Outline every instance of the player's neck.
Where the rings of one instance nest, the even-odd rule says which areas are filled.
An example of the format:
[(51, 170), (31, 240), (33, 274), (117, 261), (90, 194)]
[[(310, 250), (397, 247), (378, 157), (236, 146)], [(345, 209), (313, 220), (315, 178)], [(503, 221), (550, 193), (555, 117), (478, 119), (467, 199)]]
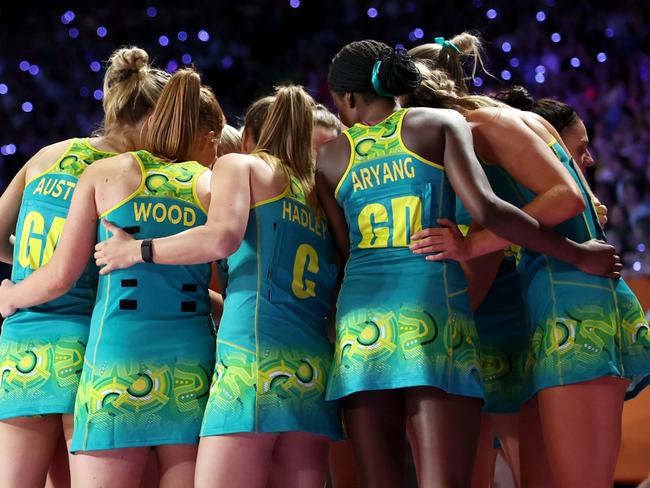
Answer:
[(386, 99), (386, 103), (382, 100), (368, 105), (363, 109), (359, 111), (360, 118), (360, 122), (365, 125), (370, 126), (376, 125), (384, 120), (397, 110), (401, 109), (399, 105), (396, 101)]

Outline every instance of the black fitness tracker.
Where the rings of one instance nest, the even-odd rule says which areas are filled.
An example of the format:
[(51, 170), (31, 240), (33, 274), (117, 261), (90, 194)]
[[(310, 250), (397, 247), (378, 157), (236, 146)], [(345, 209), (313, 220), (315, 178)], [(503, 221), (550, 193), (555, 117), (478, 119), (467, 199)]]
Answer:
[(141, 246), (141, 256), (144, 262), (153, 263), (153, 256), (152, 239), (148, 238), (142, 241)]

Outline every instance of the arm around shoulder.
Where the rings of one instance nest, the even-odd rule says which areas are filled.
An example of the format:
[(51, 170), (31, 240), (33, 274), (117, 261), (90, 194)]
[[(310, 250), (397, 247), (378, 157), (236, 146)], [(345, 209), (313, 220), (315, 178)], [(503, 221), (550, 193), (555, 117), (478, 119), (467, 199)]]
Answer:
[(214, 261), (229, 256), (238, 249), (245, 235), (251, 204), (250, 182), (251, 178), (252, 156), (232, 153), (219, 158), (213, 167), (210, 188), (210, 202), (206, 224), (185, 231), (176, 235), (154, 240), (153, 246), (154, 262), (161, 264), (193, 264)]
[(523, 209), (545, 226), (552, 227), (582, 212), (585, 208), (585, 203), (579, 187), (545, 140), (521, 119), (519, 111), (508, 109), (482, 109), (471, 113), (470, 119), (473, 123), (473, 131), (477, 153), (493, 164), (497, 164), (521, 185), (536, 194), (536, 198)]
[(494, 193), (486, 176), (475, 154), (473, 137), (469, 126), (461, 114), (451, 111), (445, 111), (443, 129), (445, 134), (444, 163), (446, 171), (452, 186), (471, 216), (473, 221), (481, 227), (488, 228), (493, 226), (495, 221), (499, 218), (498, 199)]
[[(237, 250), (245, 234), (251, 202), (250, 185), (250, 156), (232, 153), (222, 157), (214, 164), (210, 181), (208, 217), (206, 223), (167, 237), (154, 239), (152, 243), (153, 262), (157, 264), (182, 265), (200, 264), (218, 260), (228, 256)], [(107, 274), (114, 270), (127, 268), (143, 262), (141, 250), (142, 240), (135, 240), (122, 230), (107, 221), (103, 223), (113, 235), (95, 246), (95, 257), (97, 265), (101, 267), (100, 274)], [(199, 191), (199, 197), (203, 202), (207, 202), (207, 190)]]

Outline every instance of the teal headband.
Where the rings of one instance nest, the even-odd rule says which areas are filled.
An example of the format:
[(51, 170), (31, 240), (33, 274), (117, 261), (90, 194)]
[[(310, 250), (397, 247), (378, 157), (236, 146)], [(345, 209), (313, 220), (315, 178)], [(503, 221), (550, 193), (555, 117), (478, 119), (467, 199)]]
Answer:
[(461, 50), (454, 44), (450, 41), (446, 40), (442, 37), (436, 37), (434, 40), (435, 43), (440, 45), (443, 47), (441, 48), (453, 49), (457, 51), (459, 53), (461, 53)]
[(379, 60), (374, 63), (372, 73), (372, 77), (371, 79), (373, 87), (376, 93), (382, 96), (390, 98), (394, 98), (394, 95), (386, 92), (382, 89), (380, 80), (378, 78), (378, 73), (381, 65), (381, 61)]

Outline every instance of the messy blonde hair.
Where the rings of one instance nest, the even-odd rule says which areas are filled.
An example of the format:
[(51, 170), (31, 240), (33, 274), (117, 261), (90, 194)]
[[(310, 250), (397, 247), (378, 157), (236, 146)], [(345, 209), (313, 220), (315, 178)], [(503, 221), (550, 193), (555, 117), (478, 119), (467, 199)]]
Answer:
[(489, 97), (481, 95), (468, 95), (465, 91), (461, 90), (447, 72), (440, 69), (436, 69), (431, 61), (416, 61), (416, 65), (422, 76), (422, 83), (411, 92), (401, 97), (400, 101), (403, 106), (408, 107), (422, 106), (427, 107), (452, 109), (463, 113), (485, 107), (505, 107), (506, 105)]
[(321, 127), (334, 130), (340, 134), (341, 130), (341, 123), (339, 119), (331, 112), (327, 108), (321, 104), (316, 104), (313, 111), (315, 127)]
[(113, 128), (119, 126), (133, 126), (142, 121), (153, 109), (165, 85), (171, 76), (164, 71), (150, 66), (148, 53), (139, 47), (124, 47), (114, 51), (109, 58), (103, 84), (103, 97), (104, 121), (99, 133), (106, 134)]
[(217, 151), (217, 156), (220, 157), (226, 154), (240, 152), (241, 148), (241, 133), (236, 128), (226, 124), (222, 130), (220, 140)]
[(467, 78), (465, 68), (465, 64), (468, 60), (472, 62), (471, 74), (470, 79), (474, 79), (479, 66), (487, 73), (484, 63), (483, 56), (483, 46), (480, 38), (468, 32), (464, 32), (448, 40), (453, 46), (430, 43), (425, 44), (415, 47), (408, 51), (409, 55), (415, 60), (427, 60), (432, 62), (436, 67), (445, 71), (463, 93), (468, 93)]

